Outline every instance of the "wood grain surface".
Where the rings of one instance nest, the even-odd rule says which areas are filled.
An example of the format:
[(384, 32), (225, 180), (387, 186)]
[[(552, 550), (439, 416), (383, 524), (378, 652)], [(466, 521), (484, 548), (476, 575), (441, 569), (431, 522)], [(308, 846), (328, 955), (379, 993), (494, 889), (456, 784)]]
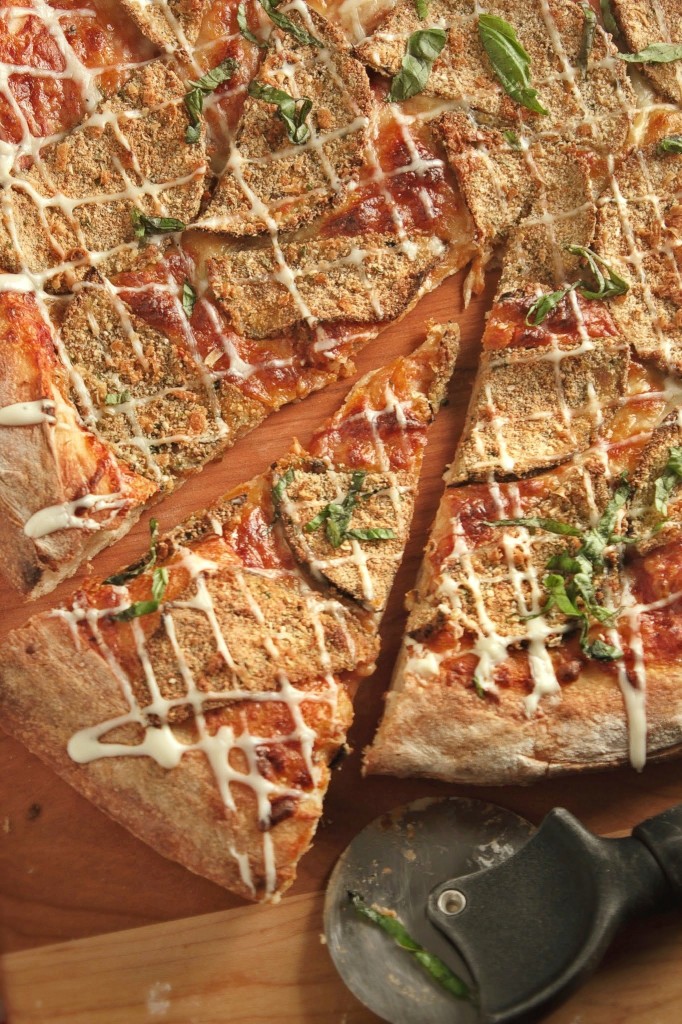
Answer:
[[(477, 358), (484, 315), (495, 283), (464, 312), (461, 305), (461, 275), (447, 282), (362, 352), (357, 369), (361, 374), (412, 348), (423, 338), (425, 320), (458, 318), (464, 340), (449, 401), (432, 429), (411, 538), (383, 625), (383, 647), (377, 673), (360, 688), (350, 740), (355, 751), (334, 776), (315, 845), (302, 861), (296, 885), (279, 907), (252, 907), (153, 852), (85, 801), (16, 742), (0, 732), (0, 977), (10, 1024), (131, 1024), (160, 1021), (166, 1024), (295, 1024), (366, 1024), (377, 1019), (359, 1006), (337, 978), (321, 940), (321, 893), (333, 863), (353, 835), (382, 811), (424, 795), (477, 795), (512, 808), (537, 823), (552, 806), (565, 806), (598, 833), (620, 831), (682, 799), (682, 762), (650, 766), (639, 776), (631, 770), (547, 781), (530, 788), (476, 789), (422, 781), (360, 777), (360, 753), (375, 729), (404, 622), (403, 597), (413, 584), (426, 536), (442, 490), (441, 476), (461, 429)], [(634, 925), (619, 939), (595, 978), (549, 1019), (554, 1024), (677, 1024), (682, 1016), (682, 917), (671, 916)], [(353, 378), (276, 415), (154, 511), (164, 531), (260, 470), (285, 450), (294, 434), (303, 442), (341, 400)], [(25, 606), (7, 586), (0, 586), (0, 635), (21, 624), (34, 610), (52, 606), (71, 592), (73, 580), (36, 604)], [(94, 562), (97, 573), (107, 573), (136, 557), (147, 547), (147, 516), (125, 539)]]

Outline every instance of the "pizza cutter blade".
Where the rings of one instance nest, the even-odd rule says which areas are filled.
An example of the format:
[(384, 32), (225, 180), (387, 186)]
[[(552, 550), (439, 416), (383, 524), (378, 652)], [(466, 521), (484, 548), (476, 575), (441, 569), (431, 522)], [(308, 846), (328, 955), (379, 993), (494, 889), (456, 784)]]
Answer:
[[(495, 1024), (524, 1020), (569, 994), (597, 965), (617, 929), (627, 919), (682, 904), (682, 804), (638, 825), (629, 837), (614, 840), (595, 836), (564, 809), (551, 810), (537, 831), (510, 812), (477, 801), (453, 800), (414, 803), (369, 825), (347, 848), (332, 874), (325, 906), (325, 927), (329, 949), (339, 971), (351, 990), (381, 1017), (396, 1024), (466, 1024), (477, 1021)], [(356, 913), (347, 896), (348, 889), (362, 893), (366, 903), (395, 911), (411, 937), (446, 963), (478, 993), (475, 1003), (456, 1000), (432, 980), (407, 952)]]
[(391, 1024), (473, 1024), (480, 1019), (478, 1012), (471, 1003), (454, 999), (380, 929), (361, 918), (352, 907), (347, 892), (359, 892), (367, 903), (395, 910), (412, 937), (446, 963), (456, 973), (471, 984), (472, 976), (460, 954), (429, 919), (427, 911), (430, 891), (441, 881), (497, 865), (523, 846), (535, 829), (513, 812), (475, 799), (423, 799), (399, 808), (371, 823), (352, 841), (335, 866), (327, 888), (324, 912), (324, 923), (327, 946), (343, 981), (366, 1006)]

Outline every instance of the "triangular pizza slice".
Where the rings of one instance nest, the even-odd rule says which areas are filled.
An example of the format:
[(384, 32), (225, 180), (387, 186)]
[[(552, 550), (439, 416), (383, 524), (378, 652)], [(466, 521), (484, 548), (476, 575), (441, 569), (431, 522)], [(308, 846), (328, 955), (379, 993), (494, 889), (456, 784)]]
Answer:
[(457, 327), (434, 326), (417, 352), (365, 377), (353, 388), (339, 412), (314, 435), (306, 451), (298, 444), (271, 468), (157, 541), (141, 561), (105, 581), (88, 582), (67, 605), (35, 617), (8, 638), (1, 656), (0, 713), (2, 724), (84, 795), (160, 852), (247, 898), (274, 899), (293, 882), (298, 859), (311, 843), (330, 776), (329, 763), (343, 743), (352, 715), (351, 698), (356, 682), (372, 671), (379, 647), (378, 626), (407, 537), (427, 429), (444, 398), (457, 350)]

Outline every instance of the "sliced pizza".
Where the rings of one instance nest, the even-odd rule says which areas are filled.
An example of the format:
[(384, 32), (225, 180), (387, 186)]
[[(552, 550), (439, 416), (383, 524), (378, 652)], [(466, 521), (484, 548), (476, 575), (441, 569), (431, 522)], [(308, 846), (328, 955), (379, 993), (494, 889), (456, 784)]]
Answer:
[(457, 327), (435, 325), (417, 352), (365, 377), (351, 391), (340, 411), (314, 435), (306, 450), (296, 443), (273, 467), (159, 540), (153, 530), (150, 551), (138, 562), (104, 581), (88, 582), (67, 605), (36, 617), (11, 635), (1, 650), (0, 703), (2, 724), (85, 796), (161, 853), (247, 898), (275, 900), (293, 881), (297, 862), (312, 840), (330, 775), (329, 764), (343, 743), (352, 716), (351, 699), (357, 681), (372, 671), (378, 651), (378, 626), (405, 545), (428, 427), (443, 400), (457, 350)]

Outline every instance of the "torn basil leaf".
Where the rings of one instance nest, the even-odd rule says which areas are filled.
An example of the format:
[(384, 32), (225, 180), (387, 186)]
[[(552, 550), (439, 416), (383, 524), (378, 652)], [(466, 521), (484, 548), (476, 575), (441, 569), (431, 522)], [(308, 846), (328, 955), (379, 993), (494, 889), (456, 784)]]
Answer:
[(116, 406), (128, 402), (131, 397), (130, 391), (126, 389), (119, 393), (107, 393), (105, 397), (105, 406)]
[(148, 235), (163, 233), (171, 233), (185, 230), (186, 224), (182, 221), (176, 218), (171, 217), (149, 216), (146, 215), (134, 206), (131, 211), (131, 217), (134, 227), (134, 234), (137, 239), (142, 240)]
[(682, 60), (682, 44), (677, 44), (661, 42), (657, 42), (649, 45), (641, 51), (632, 54), (618, 52), (617, 56), (622, 60), (631, 63), (670, 63), (678, 60)]
[(588, 247), (569, 243), (566, 248), (569, 252), (586, 260), (597, 284), (596, 290), (589, 289), (585, 282), (581, 281), (578, 286), (580, 293), (584, 298), (602, 300), (625, 294), (629, 291), (630, 285), (613, 270), (601, 257)]
[(578, 65), (582, 70), (583, 78), (586, 77), (587, 73), (589, 58), (593, 47), (597, 23), (597, 18), (593, 9), (586, 3), (581, 4), (584, 16), (583, 30), (581, 42), (581, 46), (577, 61)]
[(588, 641), (586, 635), (581, 638), (581, 647), (583, 651), (590, 659), (604, 661), (608, 662), (621, 659), (624, 653), (618, 648), (605, 642), (599, 638), (591, 642)]
[(284, 91), (257, 81), (252, 81), (248, 88), (249, 95), (277, 106), (276, 116), (284, 123), (289, 141), (296, 145), (303, 145), (310, 137), (310, 129), (306, 119), (312, 109), (312, 101), (307, 98), (301, 98), (295, 99)]
[(190, 123), (186, 129), (185, 138), (188, 143), (198, 143), (201, 133), (201, 120), (205, 96), (214, 91), (221, 83), (229, 80), (238, 66), (238, 62), (229, 56), (195, 82), (190, 82), (191, 88), (183, 99), (190, 118)]
[(519, 136), (516, 131), (510, 129), (503, 131), (503, 135), (509, 146), (513, 149), (521, 151), (523, 147)]
[(369, 528), (365, 529), (348, 529), (345, 533), (345, 537), (352, 538), (362, 541), (371, 541), (393, 539), (397, 536), (392, 528)]
[(447, 38), (446, 30), (435, 28), (415, 31), (407, 40), (405, 55), (403, 56), (401, 69), (393, 79), (387, 98), (387, 102), (397, 102), (407, 100), (422, 92), (428, 80), (433, 64), (445, 45)]
[(315, 46), (320, 48), (324, 47), (324, 43), (309, 33), (277, 10), (277, 4), (271, 0), (259, 0), (260, 4), (267, 15), (274, 24), (283, 31), (291, 35), (301, 44)]
[(366, 497), (360, 494), (364, 485), (366, 471), (355, 471), (352, 475), (349, 490), (342, 502), (332, 502), (323, 507), (315, 517), (303, 526), (306, 533), (314, 532), (324, 524), (327, 538), (332, 547), (337, 548), (347, 539), (351, 537), (360, 541), (373, 541), (391, 539), (395, 537), (394, 530), (386, 528), (349, 529), (352, 515), (360, 497)]
[(237, 21), (240, 32), (243, 38), (260, 48), (266, 49), (268, 44), (258, 39), (250, 29), (248, 23), (245, 5), (242, 1), (237, 6)]
[(410, 936), (405, 927), (393, 914), (368, 905), (362, 896), (356, 892), (348, 891), (348, 899), (357, 913), (381, 928), (392, 938), (399, 947), (410, 953), (441, 987), (457, 998), (471, 1000), (472, 992), (468, 985), (434, 954), (427, 951)]
[(187, 281), (183, 282), (182, 295), (182, 303), (183, 309), (187, 317), (191, 318), (197, 298), (196, 292), (192, 285)]
[(682, 154), (682, 135), (672, 135), (662, 138), (658, 145), (658, 151), (665, 153), (669, 153)]
[(553, 312), (564, 298), (577, 287), (577, 284), (571, 284), (559, 290), (540, 296), (530, 307), (525, 322), (529, 326), (540, 326), (551, 312)]
[(287, 488), (293, 481), (295, 475), (293, 469), (289, 468), (284, 475), (280, 477), (272, 489), (272, 496), (273, 502), (277, 511)]
[(519, 104), (538, 114), (546, 115), (550, 112), (539, 101), (537, 91), (531, 87), (530, 70), (530, 57), (521, 44), (513, 27), (503, 19), (495, 15), (481, 14), (478, 20), (479, 37), (489, 59), (495, 74), (507, 94)]
[(154, 571), (152, 581), (152, 599), (150, 600), (136, 602), (119, 612), (115, 612), (111, 617), (119, 621), (130, 621), (135, 618), (156, 612), (160, 607), (169, 577), (167, 567), (156, 567)]
[(603, 22), (606, 29), (609, 32), (615, 37), (621, 34), (610, 5), (610, 0), (600, 0), (600, 8)]
[(428, 15), (428, 4), (427, 0), (414, 0), (414, 4), (417, 15), (420, 20), (424, 20)]
[(668, 459), (662, 475), (655, 480), (655, 496), (654, 501), (656, 510), (663, 515), (667, 515), (669, 500), (675, 488), (682, 479), (682, 447), (671, 447), (669, 450)]
[(150, 534), (150, 545), (148, 553), (135, 563), (120, 573), (109, 576), (103, 582), (109, 585), (121, 586), (140, 575), (146, 570), (155, 565), (157, 554), (158, 532), (158, 521), (153, 518), (149, 522)]
[(581, 537), (583, 532), (580, 529), (570, 524), (560, 521), (547, 518), (537, 517), (520, 517), (522, 518), (509, 519), (494, 521), (486, 521), (486, 525), (493, 527), (521, 526), (531, 529), (540, 529), (553, 534)]

